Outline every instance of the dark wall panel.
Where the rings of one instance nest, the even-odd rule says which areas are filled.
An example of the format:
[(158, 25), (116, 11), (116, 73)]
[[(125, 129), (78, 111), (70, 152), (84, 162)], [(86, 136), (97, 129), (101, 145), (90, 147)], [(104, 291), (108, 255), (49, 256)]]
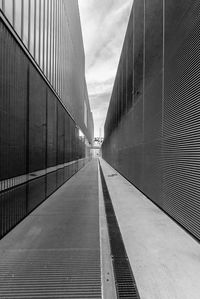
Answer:
[(64, 129), (65, 133), (64, 142), (64, 150), (65, 148), (64, 157), (64, 162), (66, 163), (70, 161), (70, 145), (71, 147), (70, 142), (70, 119), (68, 114), (65, 114), (64, 119)]
[(65, 113), (64, 109), (60, 103), (58, 103), (57, 108), (57, 161), (58, 165), (64, 163), (64, 151), (65, 153), (64, 144), (65, 128)]
[(51, 167), (56, 165), (57, 163), (57, 101), (55, 97), (51, 91), (48, 91), (47, 106), (47, 167)]
[(31, 172), (42, 169), (46, 169), (46, 109), (46, 88), (45, 84), (38, 73), (33, 66), (30, 65), (29, 84), (29, 143), (29, 172)]
[(43, 176), (39, 178), (33, 180), (28, 183), (28, 210), (27, 208), (28, 213), (32, 211), (35, 208), (42, 202), (45, 200), (46, 196), (46, 180), (45, 176)]
[(21, 51), (3, 25), (0, 22), (0, 180), (6, 179), (10, 177), (14, 177), (26, 173), (26, 128), (27, 122), (26, 118), (27, 100), (27, 68), (28, 64)]
[(0, 238), (2, 237), (22, 219), (25, 217), (27, 212), (26, 207), (26, 185), (23, 185), (16, 188), (10, 190), (3, 193), (0, 193)]
[(76, 147), (75, 132), (75, 124), (73, 120), (70, 120), (70, 127), (71, 143), (70, 141), (71, 145), (71, 159), (69, 160), (74, 161), (76, 158)]
[(64, 182), (64, 168), (60, 168), (62, 169), (58, 169), (57, 172), (57, 187), (60, 187)]
[(53, 172), (52, 172), (48, 174), (47, 173), (46, 182), (46, 196), (48, 196), (52, 194), (57, 188), (57, 172), (55, 171)]

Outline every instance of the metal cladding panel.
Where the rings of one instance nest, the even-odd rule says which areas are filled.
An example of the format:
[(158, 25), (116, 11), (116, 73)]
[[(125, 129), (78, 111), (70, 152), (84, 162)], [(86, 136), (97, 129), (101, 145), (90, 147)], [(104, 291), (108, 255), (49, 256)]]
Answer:
[(64, 162), (66, 163), (70, 161), (70, 118), (68, 114), (65, 114), (64, 119), (64, 128), (65, 132), (64, 145), (64, 151), (65, 149), (64, 156)]
[(62, 169), (57, 170), (57, 188), (61, 186), (64, 182), (64, 168), (60, 168)]
[[(76, 124), (62, 105), (56, 95), (29, 59), (27, 55), (3, 22), (0, 17), (0, 239), (4, 235), (55, 190), (84, 164), (80, 163), (75, 163), (69, 166), (66, 174), (64, 175), (64, 165), (56, 165), (66, 162), (72, 161), (78, 158), (78, 144), (79, 140), (78, 131)], [(69, 146), (66, 157), (64, 154), (65, 145)], [(63, 169), (57, 170), (62, 166)], [(82, 147), (81, 154), (83, 154)]]
[(147, 0), (145, 2), (145, 58), (144, 71), (145, 69), (144, 78), (144, 162), (143, 160), (144, 168), (143, 186), (142, 190), (160, 206), (162, 206), (162, 128), (162, 113), (163, 81), (162, 75), (163, 67), (163, 5), (162, 1), (156, 0), (155, 1)]
[[(198, 8), (196, 11), (196, 6), (198, 6), (198, 0), (190, 0), (184, 1), (186, 0), (175, 1), (171, 0), (167, 0), (166, 2), (165, 0), (165, 8), (164, 6), (165, 14), (165, 26), (164, 30), (165, 38), (165, 52), (170, 60), (171, 55), (175, 54), (182, 41), (184, 38), (185, 34), (187, 35), (190, 29), (187, 25), (187, 23), (191, 17), (191, 22), (195, 21), (197, 21), (193, 19), (195, 14), (198, 13)], [(166, 56), (165, 59), (166, 61)]]
[(75, 125), (72, 119), (70, 119), (70, 161), (73, 161), (74, 159), (74, 146), (75, 130)]
[(29, 92), (29, 173), (37, 170), (46, 169), (46, 87), (40, 75), (30, 64)]
[[(93, 126), (90, 124), (94, 122), (93, 121), (89, 103), (87, 88), (85, 80), (85, 60), (84, 51), (81, 28), (80, 18), (78, 4), (77, 0), (70, 0), (66, 1), (61, 1), (62, 10), (61, 15), (61, 23), (63, 38), (61, 45), (58, 46), (61, 48), (61, 54), (60, 56), (61, 60), (64, 58), (64, 61), (61, 61), (59, 67), (62, 73), (62, 65), (64, 65), (65, 71), (62, 77), (64, 88), (63, 87), (64, 92), (61, 91), (61, 98), (63, 102), (68, 108), (70, 112), (73, 116), (76, 122), (82, 130), (87, 137), (90, 142), (92, 141), (93, 131)], [(86, 104), (88, 112), (88, 122), (86, 127), (84, 120), (84, 104)]]
[[(57, 0), (6, 0), (8, 1), (0, 0), (0, 5), (2, 2), (1, 16), (6, 17), (10, 24), (16, 32), (26, 48), (44, 75), (67, 108), (89, 140), (92, 141), (93, 129), (93, 120), (90, 108), (85, 77), (85, 59), (79, 11), (78, 4), (78, 0), (69, 0), (65, 1)], [(88, 124), (84, 125), (84, 104), (86, 104), (88, 112)]]
[[(130, 169), (131, 173), (131, 180), (135, 180), (135, 184), (138, 188), (142, 189), (143, 185), (143, 160), (144, 156), (143, 147), (143, 98), (144, 97), (140, 96), (135, 104), (135, 105), (132, 111), (132, 121), (127, 123), (127, 128), (131, 123), (132, 133), (132, 137), (130, 142), (129, 151), (130, 154), (132, 158), (131, 160), (131, 164), (132, 168)], [(130, 128), (129, 131), (130, 133)]]
[(127, 34), (128, 36), (127, 46), (126, 55), (126, 63), (127, 81), (124, 83), (126, 84), (127, 92), (126, 98), (127, 104), (126, 111), (127, 111), (131, 108), (133, 101), (133, 87), (134, 89), (133, 80), (133, 39), (133, 10), (131, 13), (129, 24), (130, 29), (129, 29)]
[(46, 180), (45, 176), (43, 176), (41, 177), (36, 179), (29, 182), (28, 185), (28, 208), (27, 212), (29, 213), (30, 212), (45, 200), (46, 196)]
[(65, 114), (64, 116), (65, 112), (64, 109), (60, 103), (58, 103), (57, 108), (57, 160), (58, 164), (63, 164), (64, 162), (64, 145), (65, 125)]
[(144, 186), (141, 190), (150, 198), (157, 204), (161, 207), (163, 207), (162, 189), (163, 177), (162, 156), (162, 141), (158, 139), (159, 140), (155, 140), (151, 143), (145, 144), (144, 149)]
[[(133, 10), (134, 30), (133, 34), (134, 38), (134, 99), (132, 107), (127, 111), (119, 121), (115, 121), (114, 131), (111, 127), (118, 104), (117, 94), (119, 88), (117, 84), (121, 84), (118, 80), (124, 74), (124, 69), (119, 67), (111, 99), (113, 108), (108, 111), (105, 128), (105, 138), (102, 149), (103, 157), (115, 168), (119, 171), (152, 200), (163, 209), (197, 238), (200, 239), (200, 177), (199, 173), (200, 165), (200, 120), (199, 116), (200, 110), (200, 87), (199, 83), (200, 71), (200, 4), (198, 0), (180, 1), (154, 1), (146, 0), (144, 5), (144, 1), (134, 1)], [(141, 13), (145, 8), (145, 15)], [(145, 35), (142, 33), (145, 27)]]
[(72, 145), (71, 150), (71, 159), (72, 161), (76, 159), (76, 136), (75, 132), (76, 128), (75, 124), (72, 120), (71, 122), (71, 147)]
[(145, 91), (148, 96), (148, 94), (146, 91), (146, 86), (151, 85), (155, 77), (160, 71), (159, 75), (162, 79), (161, 69), (162, 71), (163, 53), (163, 2), (159, 0), (145, 0), (145, 13), (144, 17), (145, 19), (144, 23), (145, 31), (145, 43), (144, 47), (145, 63), (144, 67), (145, 71)]
[(51, 167), (56, 165), (57, 163), (57, 102), (56, 98), (51, 91), (48, 91), (47, 106), (47, 167)]
[[(164, 89), (164, 116), (163, 139), (163, 195), (164, 209), (168, 212), (178, 221), (189, 230), (197, 237), (200, 238), (200, 179), (199, 175), (200, 163), (200, 156), (199, 152), (200, 144), (200, 120), (199, 116), (200, 110), (200, 104), (199, 100), (200, 92), (199, 78), (200, 74), (200, 45), (200, 23), (199, 19), (200, 7), (199, 1), (193, 1), (193, 5), (189, 8), (185, 7), (186, 12), (180, 23), (178, 28), (174, 35), (173, 39), (168, 38), (166, 41), (166, 47), (171, 48), (171, 52), (165, 54), (165, 71), (164, 76), (165, 80)], [(173, 44), (174, 38), (178, 41), (174, 50)], [(178, 33), (184, 29), (184, 36)], [(169, 10), (168, 4), (165, 8)], [(165, 19), (168, 20), (168, 14)]]
[(1, 22), (0, 25), (0, 180), (6, 179), (26, 173), (26, 126), (27, 122), (26, 118), (27, 96), (27, 62), (23, 55), (22, 51), (21, 51), (5, 28)]
[(52, 172), (48, 174), (47, 173), (46, 180), (46, 195), (47, 197), (53, 193), (57, 188), (57, 174), (55, 170), (54, 172)]
[(26, 216), (27, 211), (26, 210), (26, 185), (22, 185), (18, 187), (11, 189), (8, 191), (1, 193), (0, 194), (0, 238), (1, 238), (12, 228), (22, 219)]
[(143, 69), (144, 49), (144, 0), (135, 0), (134, 3), (133, 13), (134, 29), (133, 37), (134, 53), (134, 89), (133, 93), (134, 97), (134, 101), (135, 103), (142, 94), (143, 96)]
[(147, 144), (157, 140), (161, 140), (162, 136), (162, 107), (163, 103), (162, 98), (162, 85), (163, 87), (162, 80), (162, 70), (158, 68), (156, 75), (154, 76), (154, 80), (151, 80), (151, 84), (145, 84), (144, 110), (144, 143)]
[(134, 24), (133, 20), (133, 16), (132, 12), (129, 21), (128, 29), (126, 33), (126, 36), (121, 55), (118, 67), (117, 75), (115, 79), (113, 91), (108, 110), (108, 116), (106, 120), (105, 127), (105, 136), (110, 135), (121, 120), (124, 114), (131, 108), (133, 100), (133, 28)]

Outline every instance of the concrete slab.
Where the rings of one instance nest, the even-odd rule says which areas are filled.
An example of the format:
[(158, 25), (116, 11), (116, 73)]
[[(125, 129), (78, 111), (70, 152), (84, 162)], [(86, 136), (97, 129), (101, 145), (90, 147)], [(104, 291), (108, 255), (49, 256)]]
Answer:
[(200, 299), (200, 245), (192, 237), (156, 206), (138, 190), (102, 159), (100, 161), (118, 221), (132, 269), (134, 274), (141, 299)]

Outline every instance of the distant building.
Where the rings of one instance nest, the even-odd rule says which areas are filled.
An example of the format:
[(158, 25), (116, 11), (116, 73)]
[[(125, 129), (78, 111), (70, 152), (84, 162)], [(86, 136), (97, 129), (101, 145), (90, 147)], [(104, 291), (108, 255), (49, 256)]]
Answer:
[(81, 167), (86, 163), (90, 155), (90, 149), (93, 139), (93, 119), (89, 104), (88, 95), (85, 79), (85, 60), (78, 5), (78, 0), (0, 0), (0, 193), (0, 237), (4, 234), (62, 184)]

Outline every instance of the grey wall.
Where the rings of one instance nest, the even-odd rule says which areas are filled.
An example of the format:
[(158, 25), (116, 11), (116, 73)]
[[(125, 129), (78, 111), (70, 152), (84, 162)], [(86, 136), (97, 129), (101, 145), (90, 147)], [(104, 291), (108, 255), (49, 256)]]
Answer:
[(135, 0), (131, 14), (109, 107), (105, 127), (105, 140), (103, 144), (103, 156), (106, 160), (152, 200), (188, 230), (196, 237), (200, 239), (200, 99), (200, 86), (199, 82), (200, 72), (200, 21), (199, 17), (200, 9), (199, 0), (177, 1), (169, 0), (165, 1)]

